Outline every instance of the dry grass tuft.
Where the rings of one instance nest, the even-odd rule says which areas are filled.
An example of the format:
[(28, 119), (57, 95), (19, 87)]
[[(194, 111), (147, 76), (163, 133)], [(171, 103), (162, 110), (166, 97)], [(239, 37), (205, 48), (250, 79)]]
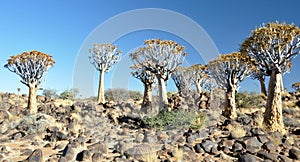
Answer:
[(183, 162), (184, 152), (182, 149), (176, 149), (174, 152), (174, 157), (176, 158), (176, 162)]
[(245, 136), (247, 132), (243, 129), (244, 128), (238, 125), (235, 125), (231, 127), (230, 134), (232, 138), (241, 138)]

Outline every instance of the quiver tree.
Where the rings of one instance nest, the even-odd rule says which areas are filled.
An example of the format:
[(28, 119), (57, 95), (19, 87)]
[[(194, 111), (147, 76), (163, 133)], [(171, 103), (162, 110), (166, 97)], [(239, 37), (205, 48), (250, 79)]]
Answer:
[(282, 75), (290, 70), (292, 65), (292, 60), (295, 56), (299, 54), (300, 48), (300, 31), (298, 27), (292, 24), (280, 23), (277, 22), (265, 24), (251, 32), (250, 36), (245, 40), (241, 46), (241, 52), (245, 53), (255, 60), (256, 64), (256, 68), (264, 73), (270, 74), (270, 78), (268, 90), (268, 96), (266, 110), (264, 116), (264, 122), (267, 127), (270, 131), (284, 131), (284, 127), (282, 113), (282, 102), (281, 95), (283, 87)]
[(191, 77), (192, 84), (194, 84), (196, 88), (198, 94), (202, 93), (202, 89), (209, 85), (210, 78), (209, 78), (207, 70), (207, 67), (200, 64), (197, 64), (190, 66), (188, 70), (190, 74), (190, 79)]
[(233, 52), (235, 53), (222, 55), (208, 63), (207, 67), (209, 72), (211, 76), (215, 80), (217, 84), (221, 89), (225, 90), (225, 108), (223, 112), (223, 115), (229, 118), (233, 118), (237, 117), (236, 112), (235, 95), (239, 84), (243, 80), (250, 75), (250, 73), (252, 66), (250, 59), (250, 58), (237, 52)]
[(149, 71), (143, 66), (141, 64), (137, 64), (132, 66), (131, 67), (132, 71), (131, 73), (134, 77), (138, 79), (143, 83), (144, 87), (144, 95), (142, 105), (142, 107), (145, 107), (150, 105), (152, 101), (152, 92), (153, 84), (155, 81), (155, 75)]
[(100, 103), (105, 103), (104, 90), (104, 72), (109, 72), (109, 71), (112, 67), (115, 64), (119, 61), (122, 51), (118, 50), (118, 48), (116, 45), (108, 44), (94, 44), (94, 47), (89, 50), (90, 54), (89, 58), (92, 65), (93, 64), (97, 71), (98, 70), (100, 72), (98, 92), (97, 102)]
[(188, 69), (184, 67), (180, 66), (175, 69), (176, 70), (172, 73), (171, 77), (173, 80), (178, 90), (178, 93), (180, 97), (187, 97), (189, 94), (191, 87), (191, 77), (188, 72)]
[(21, 83), (25, 84), (29, 88), (29, 92), (28, 107), (30, 109), (30, 113), (36, 113), (37, 111), (37, 107), (36, 92), (43, 79), (43, 76), (47, 73), (48, 69), (54, 65), (54, 59), (50, 55), (37, 51), (31, 51), (27, 52), (24, 52), (15, 56), (11, 56), (7, 61), (7, 63), (4, 67), (11, 71), (11, 72), (15, 73), (21, 77)]
[(145, 68), (156, 76), (158, 83), (158, 88), (160, 103), (167, 104), (167, 98), (166, 87), (165, 83), (171, 76), (171, 75), (177, 67), (178, 65), (182, 63), (187, 53), (184, 50), (184, 46), (179, 46), (176, 42), (168, 40), (153, 39), (151, 40), (146, 40), (145, 43), (146, 46), (138, 49), (138, 50), (131, 54), (132, 61), (136, 64), (142, 64)]
[[(267, 93), (265, 83), (265, 78), (266, 74), (265, 74), (260, 70), (254, 68), (251, 73), (250, 77), (254, 80), (257, 80), (255, 79), (259, 80), (261, 89), (261, 94), (265, 96), (267, 96)], [(255, 67), (255, 64), (254, 65)]]

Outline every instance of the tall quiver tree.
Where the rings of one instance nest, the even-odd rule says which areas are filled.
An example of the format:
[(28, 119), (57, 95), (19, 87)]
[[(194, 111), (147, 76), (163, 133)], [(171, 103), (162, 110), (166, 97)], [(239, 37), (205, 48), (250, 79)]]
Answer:
[(178, 66), (172, 74), (171, 77), (172, 78), (174, 82), (176, 87), (177, 87), (179, 96), (182, 97), (187, 97), (189, 94), (191, 87), (191, 75), (189, 75), (188, 70), (188, 69), (182, 66)]
[(36, 92), (39, 87), (39, 86), (43, 80), (43, 76), (47, 73), (48, 69), (54, 65), (55, 64), (54, 59), (50, 55), (37, 51), (31, 51), (27, 52), (24, 52), (15, 56), (11, 56), (10, 59), (7, 60), (7, 64), (3, 66), (12, 72), (15, 73), (21, 77), (21, 83), (25, 84), (29, 89), (28, 107), (31, 113), (33, 114), (37, 112), (37, 107)]
[(132, 71), (131, 73), (134, 77), (138, 79), (143, 83), (144, 87), (144, 95), (142, 105), (142, 107), (145, 107), (150, 105), (152, 101), (152, 92), (153, 84), (155, 81), (155, 75), (146, 69), (143, 65), (139, 64), (134, 64), (136, 65), (131, 66)]
[(89, 58), (92, 65), (93, 64), (97, 71), (98, 70), (100, 73), (99, 82), (98, 93), (97, 102), (100, 103), (105, 103), (104, 90), (104, 75), (105, 71), (107, 74), (114, 64), (116, 64), (120, 59), (120, 58), (122, 51), (120, 50), (117, 49), (119, 48), (115, 45), (109, 44), (94, 44), (94, 47), (89, 50), (90, 54)]
[(225, 90), (225, 108), (223, 112), (223, 115), (229, 118), (234, 118), (237, 116), (236, 111), (235, 95), (238, 87), (239, 83), (249, 76), (251, 71), (252, 65), (249, 57), (245, 55), (243, 55), (237, 52), (235, 52), (231, 54), (220, 55), (217, 59), (211, 61), (207, 64), (208, 70), (211, 76), (216, 82), (221, 89)]
[(190, 74), (190, 79), (191, 77), (192, 84), (194, 84), (196, 88), (198, 94), (202, 93), (202, 89), (206, 86), (208, 85), (210, 79), (208, 75), (207, 68), (207, 67), (200, 64), (196, 64), (191, 66), (190, 66), (188, 70)]
[(179, 65), (184, 61), (186, 54), (184, 46), (179, 46), (176, 42), (169, 40), (151, 39), (153, 40), (145, 40), (145, 45), (147, 46), (139, 48), (136, 52), (132, 53), (132, 61), (136, 64), (142, 64), (145, 68), (156, 76), (158, 83), (158, 87), (159, 97), (160, 103), (165, 104), (168, 102), (167, 97), (166, 86), (165, 82), (171, 77), (171, 75), (177, 67)]
[(294, 57), (299, 54), (300, 50), (300, 31), (298, 27), (293, 24), (280, 23), (277, 22), (265, 24), (251, 32), (250, 36), (245, 40), (241, 46), (241, 52), (245, 53), (254, 59), (257, 63), (257, 69), (258, 69), (264, 72), (268, 72), (271, 74), (269, 83), (267, 105), (266, 110), (264, 116), (264, 122), (267, 127), (271, 131), (284, 131), (284, 127), (282, 113), (282, 104), (281, 93), (283, 86), (282, 75), (287, 72), (291, 70), (291, 62)]

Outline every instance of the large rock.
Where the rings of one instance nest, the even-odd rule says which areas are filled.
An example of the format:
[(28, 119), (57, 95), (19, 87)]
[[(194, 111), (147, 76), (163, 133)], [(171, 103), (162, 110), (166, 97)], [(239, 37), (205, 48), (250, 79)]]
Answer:
[(82, 150), (84, 151), (79, 152), (76, 157), (76, 160), (79, 161), (90, 161), (91, 159), (91, 152), (87, 150)]
[(215, 143), (210, 140), (205, 140), (205, 141), (201, 143), (201, 145), (203, 149), (204, 150), (208, 153), (212, 153), (212, 149), (213, 150), (215, 151), (217, 146)]
[(259, 161), (259, 158), (254, 155), (247, 153), (243, 155), (240, 155), (238, 158), (238, 162), (255, 162)]
[(300, 160), (300, 150), (298, 148), (294, 147), (292, 147), (289, 151), (289, 157), (296, 160)]
[(269, 153), (265, 151), (261, 150), (257, 152), (257, 156), (261, 158), (266, 160), (270, 160), (274, 162), (277, 162), (278, 160), (278, 155), (274, 153)]
[(29, 156), (26, 160), (29, 162), (42, 162), (43, 161), (43, 157), (42, 150), (41, 149), (37, 149), (33, 151), (31, 155), (29, 155)]
[(108, 150), (108, 149), (105, 143), (101, 143), (100, 142), (93, 144), (87, 147), (92, 153), (94, 153), (107, 154)]
[(249, 152), (254, 153), (258, 151), (258, 149), (259, 151), (262, 145), (256, 137), (251, 137), (247, 139), (246, 139), (243, 141), (241, 141), (243, 145), (244, 143), (246, 150), (251, 151)]

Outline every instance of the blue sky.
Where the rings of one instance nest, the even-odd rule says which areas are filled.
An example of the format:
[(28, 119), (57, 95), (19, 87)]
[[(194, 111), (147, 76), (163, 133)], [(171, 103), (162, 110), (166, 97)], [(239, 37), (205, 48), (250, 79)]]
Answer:
[[(108, 20), (115, 16), (135, 9), (152, 8), (157, 8), (171, 10), (186, 16), (202, 27), (214, 42), (220, 54), (232, 52), (238, 50), (239, 46), (242, 42), (249, 34), (251, 30), (263, 23), (277, 20), (295, 24), (300, 26), (300, 18), (298, 8), (300, 2), (296, 0), (278, 1), (280, 0), (268, 1), (262, 1), (256, 0), (247, 2), (235, 0), (223, 1), (207, 1), (191, 0), (187, 1), (171, 0), (158, 1), (160, 0), (145, 1), (141, 0), (121, 1), (111, 0), (113, 1), (91, 0), (84, 1), (76, 0), (29, 0), (25, 1), (15, 0), (2, 0), (0, 4), (0, 72), (2, 83), (0, 86), (0, 91), (5, 92), (17, 92), (17, 88), (20, 87), (23, 93), (27, 93), (27, 88), (21, 84), (18, 76), (10, 72), (3, 67), (10, 55), (14, 55), (31, 50), (38, 50), (53, 56), (56, 62), (55, 66), (50, 69), (43, 87), (61, 90), (73, 87), (73, 79), (74, 65), (78, 56), (79, 52), (85, 41), (95, 29)], [(197, 52), (189, 43), (182, 38), (166, 32), (154, 30), (146, 30), (144, 31), (137, 31), (124, 35), (114, 42), (124, 51), (124, 55), (143, 44), (143, 40), (151, 38), (173, 39), (181, 44), (187, 46), (186, 50), (189, 54), (187, 60), (189, 64), (199, 63), (203, 63), (203, 60), (199, 59)], [(298, 69), (300, 68), (299, 56), (294, 61), (293, 69), (291, 73), (284, 76), (284, 84), (289, 90), (293, 82), (300, 81), (300, 73)], [(255, 91), (259, 90), (259, 82), (248, 79), (241, 84), (241, 90)], [(105, 87), (117, 87), (111, 80), (116, 77), (113, 69), (110, 73), (106, 75)], [(142, 90), (141, 85), (137, 80), (131, 77), (128, 88), (138, 90)], [(94, 82), (85, 84), (92, 84), (97, 89), (98, 74), (95, 73)], [(169, 81), (169, 90), (173, 90), (172, 85), (172, 81)], [(120, 28), (125, 26), (115, 26), (112, 30)], [(122, 80), (121, 77), (116, 80)], [(88, 58), (88, 50), (86, 54)]]

